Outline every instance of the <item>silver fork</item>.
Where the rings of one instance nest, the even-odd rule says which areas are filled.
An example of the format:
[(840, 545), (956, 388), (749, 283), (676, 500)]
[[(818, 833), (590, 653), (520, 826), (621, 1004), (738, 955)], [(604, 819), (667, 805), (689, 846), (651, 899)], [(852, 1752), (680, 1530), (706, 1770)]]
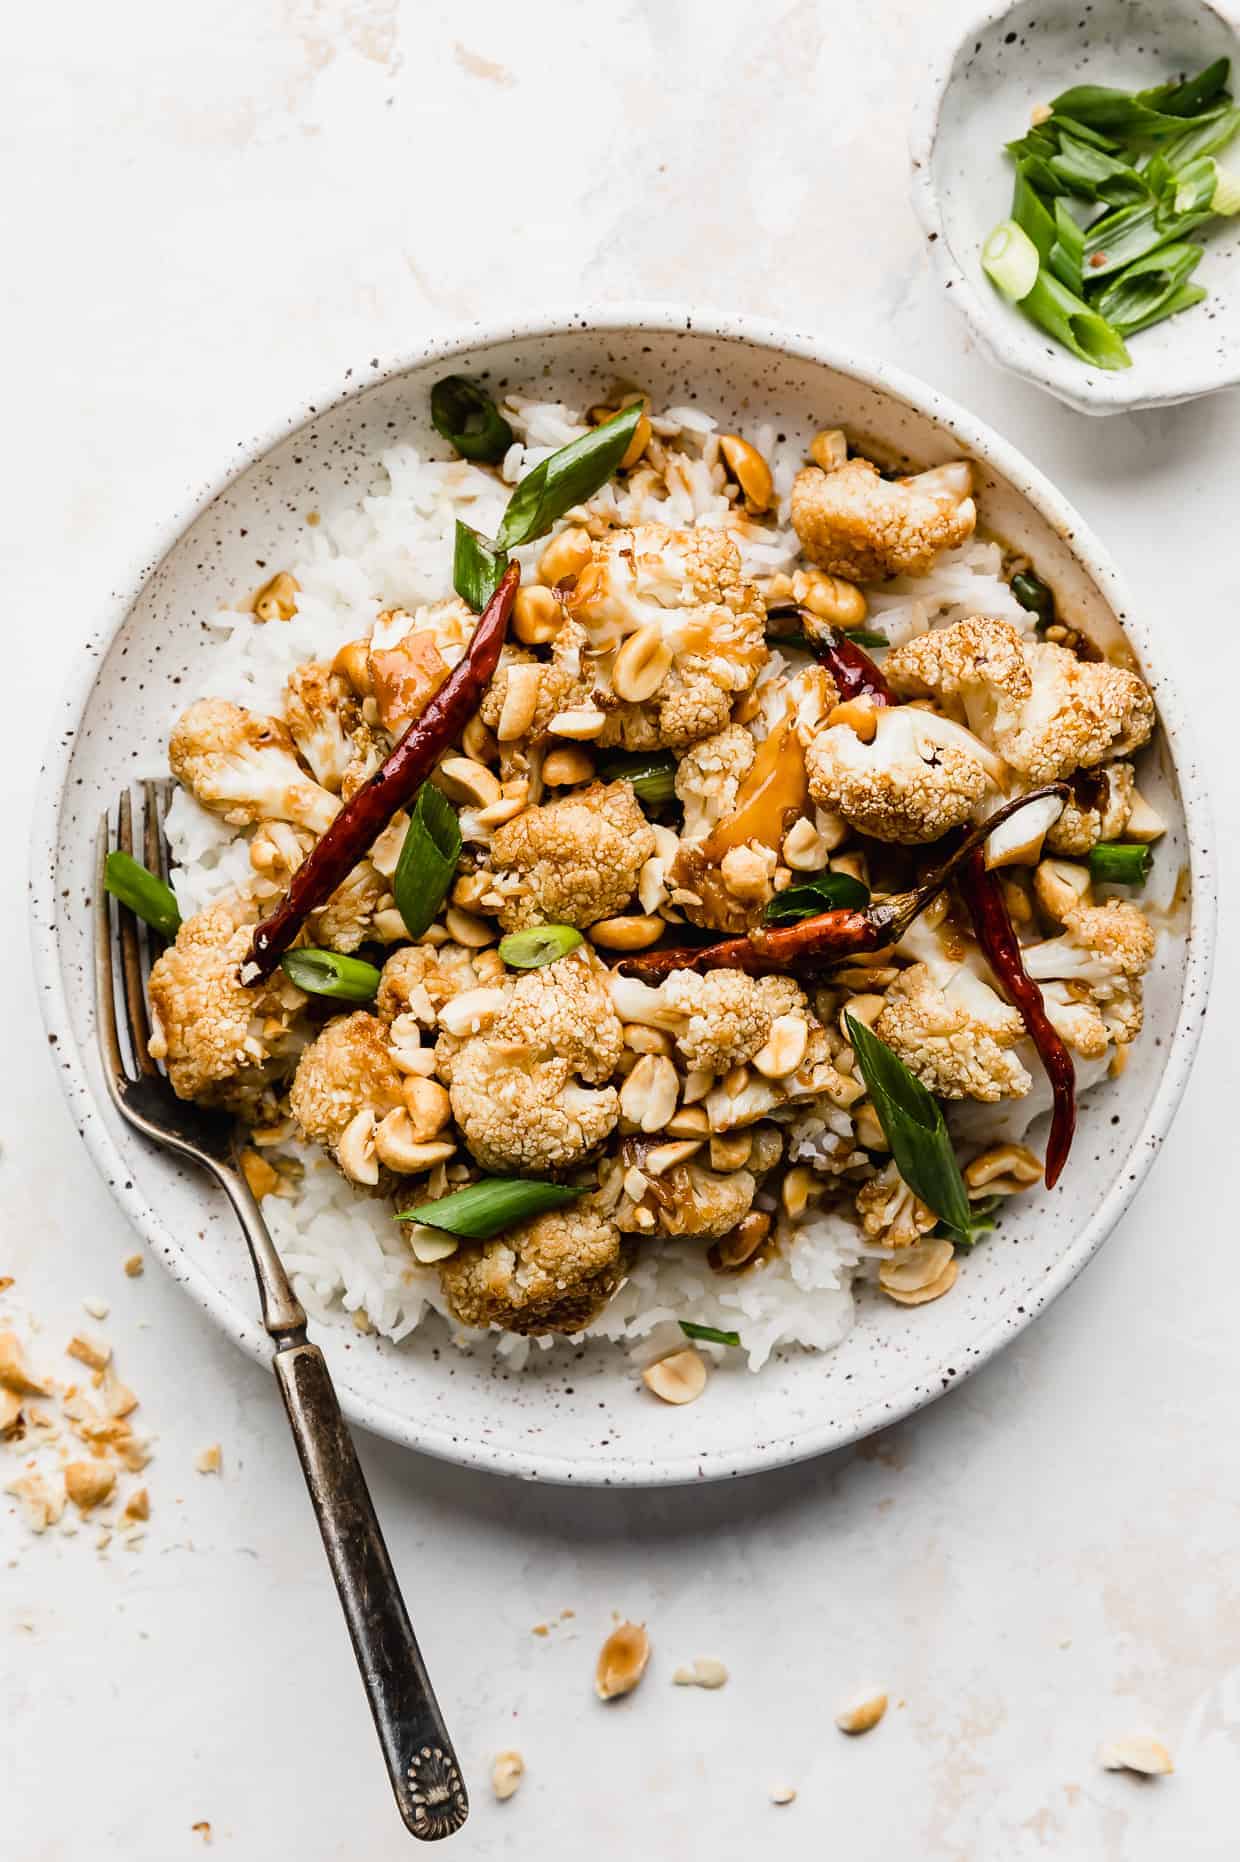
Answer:
[[(128, 790), (121, 797), (114, 827), (106, 813), (100, 825), (95, 890), (96, 1025), (105, 1081), (116, 1112), (146, 1138), (202, 1166), (226, 1192), (245, 1232), (258, 1284), (263, 1321), (275, 1344), (273, 1364), (402, 1819), (414, 1836), (431, 1842), (455, 1833), (467, 1820), (468, 1800), (461, 1772), (411, 1626), (363, 1474), (321, 1350), (306, 1339), (306, 1315), (293, 1291), (266, 1222), (237, 1162), (238, 1132), (232, 1119), (178, 1099), (150, 1053), (143, 962), (161, 947), (159, 938), (107, 894), (103, 882), (103, 864), (111, 847), (134, 853), (134, 811)], [(144, 783), (143, 860), (151, 871), (168, 878), (163, 821), (170, 783)]]

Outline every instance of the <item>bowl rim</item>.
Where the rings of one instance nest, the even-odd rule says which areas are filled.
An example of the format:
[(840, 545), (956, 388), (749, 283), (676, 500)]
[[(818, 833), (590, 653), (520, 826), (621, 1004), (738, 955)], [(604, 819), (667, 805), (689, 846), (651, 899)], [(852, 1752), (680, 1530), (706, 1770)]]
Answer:
[[(1068, 353), (1037, 356), (1030, 351), (1021, 320), (1001, 313), (1012, 309), (963, 268), (954, 254), (934, 179), (934, 155), (956, 60), (966, 45), (1009, 15), (1024, 0), (990, 0), (972, 16), (956, 37), (932, 56), (929, 71), (914, 103), (908, 137), (914, 210), (924, 232), (935, 274), (994, 361), (1083, 413), (1096, 416), (1174, 405), (1240, 384), (1240, 364), (1222, 376), (1207, 363), (1185, 369), (1160, 390), (1140, 381), (1137, 366), (1125, 371), (1092, 371)], [(1240, 40), (1240, 20), (1212, 0), (1190, 0), (1200, 12), (1213, 15)]]
[(170, 1272), (253, 1359), (269, 1365), (271, 1344), (256, 1315), (244, 1315), (201, 1274), (148, 1202), (108, 1126), (70, 1022), (59, 955), (54, 861), (70, 758), (99, 666), (143, 588), (191, 524), (241, 475), (293, 432), (379, 383), (424, 366), (514, 340), (533, 341), (575, 334), (688, 334), (732, 342), (830, 368), (910, 406), (1004, 476), (1064, 538), (1112, 607), (1158, 689), (1159, 714), (1172, 756), (1184, 811), (1192, 896), (1180, 1009), (1149, 1111), (1107, 1194), (1039, 1287), (1037, 1297), (988, 1320), (961, 1365), (959, 1353), (856, 1412), (835, 1414), (794, 1435), (709, 1452), (683, 1453), (654, 1463), (634, 1452), (602, 1464), (490, 1441), (485, 1435), (466, 1443), (432, 1417), (424, 1421), (350, 1388), (347, 1363), (333, 1363), (343, 1407), (353, 1421), (399, 1443), (463, 1466), (563, 1484), (652, 1487), (742, 1476), (844, 1447), (922, 1407), (994, 1356), (1077, 1276), (1124, 1213), (1150, 1167), (1183, 1093), (1198, 1044), (1215, 943), (1216, 877), (1208, 801), (1177, 692), (1158, 647), (1141, 618), (1134, 618), (1120, 576), (1094, 534), (1044, 476), (1014, 447), (938, 391), (904, 372), (754, 316), (656, 303), (630, 302), (533, 312), (521, 317), (458, 326), (393, 359), (346, 370), (324, 393), (231, 454), (224, 469), (156, 528), (153, 544), (132, 557), (130, 572), (109, 596), (98, 629), (86, 642), (54, 713), (32, 813), (30, 856), (31, 938), (41, 1011), (74, 1122), (115, 1199)]

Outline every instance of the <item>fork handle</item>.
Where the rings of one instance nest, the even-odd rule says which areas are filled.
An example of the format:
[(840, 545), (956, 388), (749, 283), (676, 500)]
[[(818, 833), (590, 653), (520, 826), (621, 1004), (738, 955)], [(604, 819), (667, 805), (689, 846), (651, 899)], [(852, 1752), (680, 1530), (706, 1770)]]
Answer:
[(405, 1607), (364, 1476), (322, 1352), (317, 1346), (296, 1337), (278, 1341), (273, 1363), (402, 1819), (414, 1836), (431, 1842), (452, 1834), (464, 1824), (468, 1813), (468, 1798), (457, 1761)]

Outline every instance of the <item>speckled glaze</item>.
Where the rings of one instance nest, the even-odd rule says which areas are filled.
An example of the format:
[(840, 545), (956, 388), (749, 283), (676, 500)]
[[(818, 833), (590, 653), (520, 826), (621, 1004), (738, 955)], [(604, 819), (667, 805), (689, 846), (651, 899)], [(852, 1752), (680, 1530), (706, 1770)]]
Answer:
[(1159, 646), (1129, 607), (1110, 562), (1068, 506), (1020, 455), (968, 415), (910, 377), (835, 353), (815, 338), (724, 315), (630, 305), (549, 317), (517, 328), (478, 330), (392, 363), (376, 358), (297, 413), (282, 432), (239, 443), (237, 465), (165, 525), (123, 589), (113, 592), (55, 727), (42, 777), (32, 844), (33, 937), (38, 981), (52, 1054), (80, 1129), (108, 1185), (160, 1260), (213, 1319), (260, 1361), (268, 1355), (241, 1238), (229, 1210), (204, 1181), (139, 1142), (105, 1109), (94, 1051), (88, 953), (91, 844), (100, 812), (126, 778), (162, 768), (169, 723), (192, 695), (207, 640), (201, 620), (285, 561), (305, 512), (355, 498), (371, 477), (374, 454), (398, 437), (428, 441), (427, 390), (445, 366), (589, 403), (616, 378), (643, 383), (661, 403), (696, 400), (737, 428), (764, 417), (805, 442), (822, 425), (842, 424), (887, 456), (923, 466), (965, 453), (977, 463), (979, 498), (989, 528), (1032, 555), (1056, 587), (1065, 618), (1115, 642), (1122, 627), (1157, 695), (1164, 731), (1142, 783), (1173, 826), (1157, 853), (1164, 872), (1191, 875), (1191, 935), (1165, 940), (1147, 990), (1148, 1028), (1123, 1078), (1084, 1106), (1072, 1164), (1055, 1192), (1021, 1200), (996, 1239), (971, 1257), (951, 1297), (915, 1311), (864, 1298), (855, 1330), (833, 1356), (784, 1352), (758, 1377), (724, 1364), (696, 1405), (673, 1411), (645, 1396), (621, 1351), (557, 1347), (517, 1375), (452, 1347), (442, 1326), (427, 1326), (401, 1348), (356, 1333), (348, 1323), (319, 1332), (347, 1412), (360, 1424), (442, 1458), (523, 1477), (588, 1484), (652, 1485), (736, 1476), (840, 1447), (925, 1405), (992, 1356), (1070, 1282), (1108, 1234), (1135, 1193), (1170, 1123), (1196, 1049), (1213, 945), (1214, 881), (1205, 796)]
[(937, 62), (920, 96), (910, 135), (914, 202), (939, 279), (994, 359), (1084, 413), (1101, 415), (1190, 400), (1240, 382), (1240, 232), (1235, 221), (1217, 221), (1208, 228), (1205, 255), (1193, 277), (1210, 292), (1204, 303), (1133, 338), (1131, 369), (1105, 372), (1079, 362), (993, 290), (981, 269), (980, 249), (992, 228), (1011, 212), (1012, 166), (1002, 149), (1029, 124), (1031, 109), (1077, 82), (1141, 89), (1228, 55), (1233, 61), (1233, 85), (1240, 72), (1240, 41), (1233, 18), (1206, 0), (1020, 0), (1018, 5), (987, 6)]

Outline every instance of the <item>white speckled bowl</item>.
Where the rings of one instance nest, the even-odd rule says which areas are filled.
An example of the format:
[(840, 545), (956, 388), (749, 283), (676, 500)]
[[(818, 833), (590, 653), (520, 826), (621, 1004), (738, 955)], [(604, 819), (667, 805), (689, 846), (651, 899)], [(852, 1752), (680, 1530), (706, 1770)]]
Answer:
[(833, 1357), (786, 1352), (757, 1377), (731, 1366), (715, 1372), (703, 1401), (673, 1411), (644, 1395), (622, 1353), (559, 1347), (516, 1376), (452, 1349), (442, 1328), (427, 1328), (399, 1349), (341, 1326), (322, 1335), (347, 1411), (359, 1423), (443, 1458), (522, 1476), (569, 1482), (651, 1484), (733, 1476), (842, 1446), (932, 1400), (1017, 1334), (1078, 1273), (1130, 1202), (1170, 1122), (1195, 1050), (1211, 955), (1214, 907), (1205, 800), (1159, 645), (1129, 608), (1107, 557), (1052, 487), (1006, 443), (922, 384), (834, 353), (818, 340), (730, 317), (642, 307), (605, 310), (472, 334), (386, 366), (373, 361), (249, 446), (249, 460), (161, 526), (125, 588), (106, 603), (52, 737), (33, 829), (33, 941), (49, 1040), (79, 1127), (110, 1188), (165, 1265), (215, 1321), (260, 1360), (268, 1354), (243, 1244), (224, 1200), (199, 1176), (145, 1145), (116, 1121), (104, 1101), (94, 1047), (89, 980), (91, 849), (100, 810), (135, 771), (160, 767), (170, 722), (193, 692), (206, 641), (201, 616), (255, 584), (257, 558), (278, 563), (305, 511), (355, 497), (375, 453), (398, 435), (429, 440), (428, 387), (447, 366), (587, 402), (615, 376), (642, 380), (661, 403), (696, 399), (737, 427), (764, 417), (806, 441), (821, 425), (841, 423), (891, 454), (925, 465), (965, 453), (977, 461), (981, 506), (990, 527), (1033, 557), (1055, 586), (1066, 618), (1114, 640), (1121, 622), (1158, 696), (1164, 731), (1144, 782), (1173, 825), (1157, 856), (1165, 875), (1191, 875), (1191, 936), (1166, 940), (1148, 987), (1148, 1030), (1123, 1078), (1085, 1105), (1072, 1165), (1054, 1193), (1021, 1200), (995, 1239), (972, 1256), (952, 1296), (918, 1311), (864, 1298), (856, 1328)]
[(1235, 221), (1214, 221), (1204, 235), (1206, 254), (1193, 277), (1210, 292), (1204, 303), (1131, 339), (1132, 368), (1111, 372), (1081, 364), (992, 288), (981, 268), (980, 250), (989, 232), (1011, 211), (1012, 167), (1003, 145), (1026, 131), (1032, 108), (1078, 82), (1139, 89), (1200, 68), (1220, 56), (1232, 57), (1232, 91), (1240, 81), (1240, 35), (1225, 13), (1205, 0), (1019, 0), (1019, 4), (987, 7), (934, 66), (920, 95), (910, 137), (914, 202), (939, 278), (994, 359), (1084, 413), (1100, 415), (1185, 401), (1240, 382), (1240, 229)]

